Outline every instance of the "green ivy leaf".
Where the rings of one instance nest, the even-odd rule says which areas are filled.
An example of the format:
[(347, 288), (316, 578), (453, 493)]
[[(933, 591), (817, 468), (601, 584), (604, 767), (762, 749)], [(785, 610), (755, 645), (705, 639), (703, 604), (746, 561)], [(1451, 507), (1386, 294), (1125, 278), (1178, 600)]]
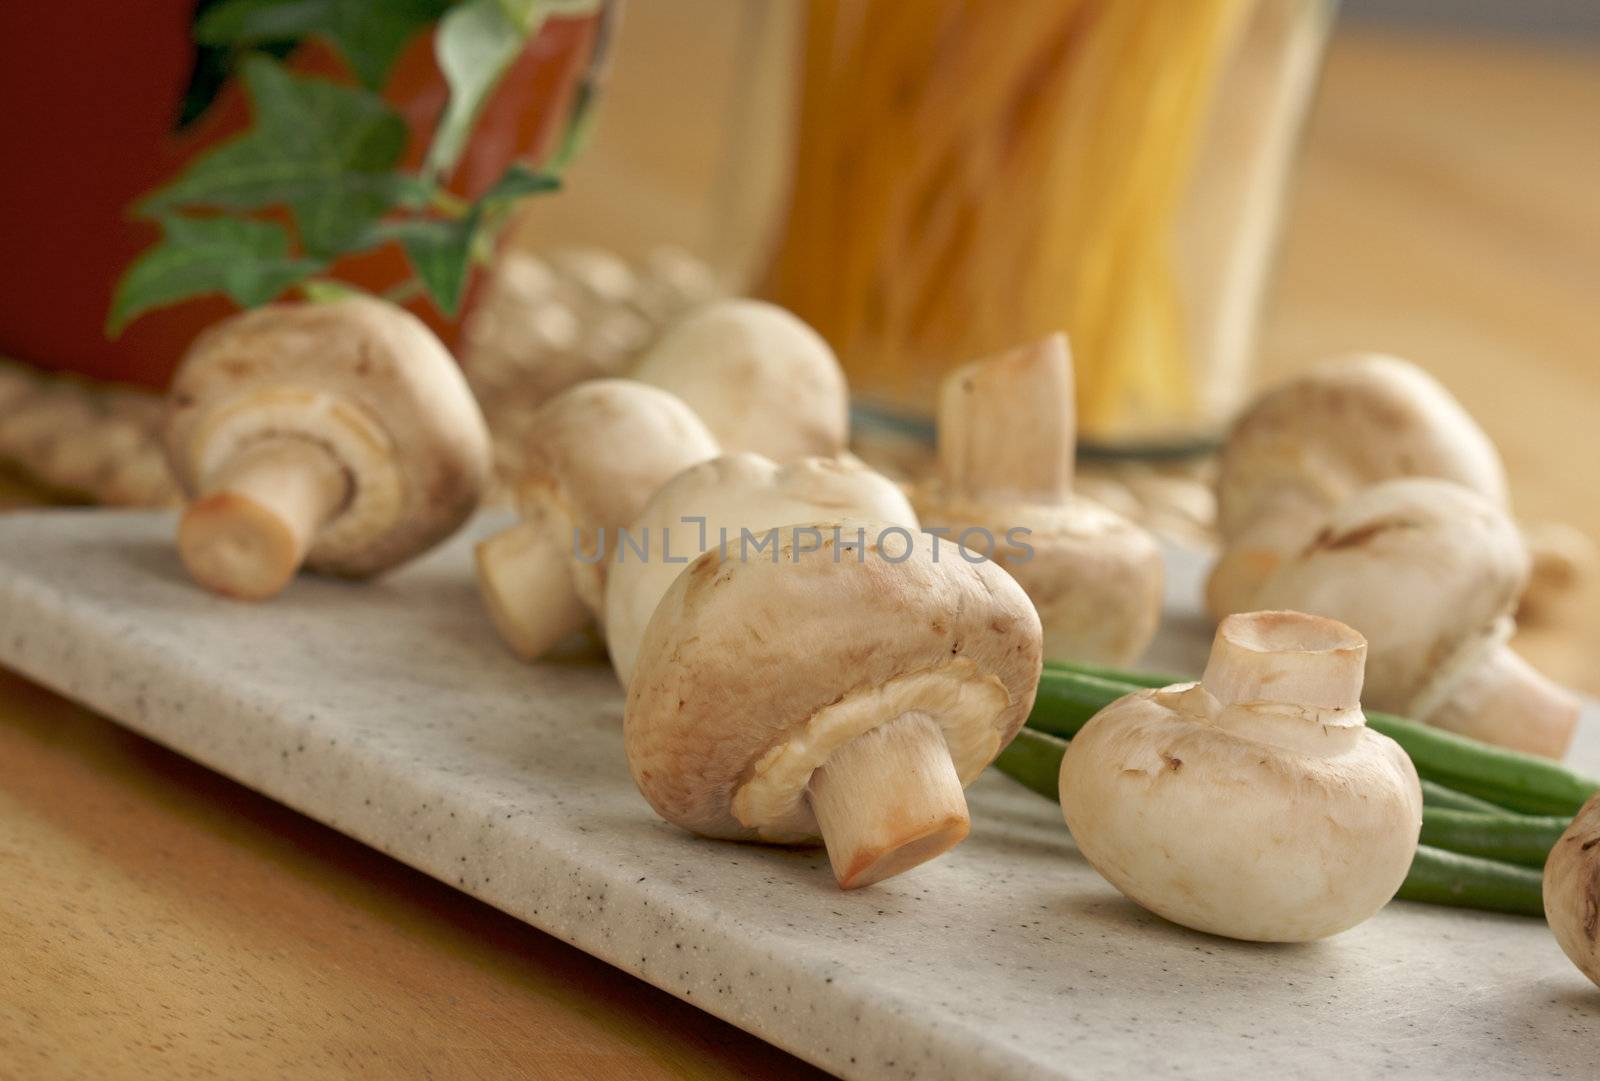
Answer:
[(295, 282), (322, 269), (317, 262), (292, 255), (288, 230), (272, 222), (217, 217), (200, 219), (170, 217), (162, 218), (163, 240), (145, 252), (126, 270), (115, 291), (107, 324), (107, 335), (115, 337), (132, 319), (147, 311), (206, 293), (224, 293), (245, 308), (269, 302)]
[(380, 89), (401, 52), (414, 36), (439, 19), (450, 6), (451, 0), (223, 0), (202, 14), (194, 26), (194, 39), (203, 45), (244, 47), (314, 36), (328, 40), (341, 54), (364, 86)]
[(398, 204), (417, 205), (426, 189), (418, 179), (393, 172), (403, 153), (408, 133), (403, 119), (375, 94), (314, 78), (294, 75), (267, 58), (253, 57), (245, 63), (243, 75), (255, 119), (254, 127), (195, 159), (177, 179), (148, 196), (137, 208), (140, 214), (156, 216), (182, 206), (198, 206), (247, 211), (285, 204), (293, 209), (302, 243), (310, 254), (327, 258), (347, 248), (376, 220)]
[(440, 312), (447, 317), (454, 317), (460, 309), (470, 274), (474, 242), (481, 219), (480, 207), (474, 206), (473, 210), (461, 219), (411, 219), (381, 224), (380, 233), (384, 238), (397, 240), (401, 245), (417, 277)]
[(417, 277), (441, 313), (453, 318), (460, 309), (476, 253), (493, 242), (505, 218), (504, 211), (520, 197), (558, 190), (561, 184), (557, 176), (532, 170), (522, 163), (514, 163), (499, 180), (458, 218), (414, 218), (378, 223), (370, 237), (372, 244), (392, 240), (400, 242)]

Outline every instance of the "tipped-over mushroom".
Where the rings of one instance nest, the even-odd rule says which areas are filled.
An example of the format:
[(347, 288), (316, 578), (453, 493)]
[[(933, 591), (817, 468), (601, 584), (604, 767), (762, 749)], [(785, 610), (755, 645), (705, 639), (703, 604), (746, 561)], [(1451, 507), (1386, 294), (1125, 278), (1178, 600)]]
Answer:
[(1544, 867), (1543, 886), (1544, 909), (1547, 921), (1562, 949), (1584, 975), (1600, 987), (1600, 794), (1587, 802), (1553, 848)]
[(607, 579), (605, 624), (608, 647), (619, 679), (626, 686), (635, 666), (641, 637), (659, 601), (686, 564), (710, 547), (737, 547), (747, 533), (758, 539), (774, 527), (822, 521), (863, 520), (917, 531), (916, 518), (899, 486), (855, 461), (805, 457), (782, 467), (756, 454), (735, 454), (707, 461), (684, 470), (655, 493), (628, 531), (630, 540), (644, 546), (637, 551), (620, 542)]
[(1383, 355), (1361, 355), (1325, 363), (1263, 395), (1235, 422), (1221, 453), (1218, 480), (1218, 524), (1224, 548), (1207, 586), (1207, 601), (1216, 616), (1254, 608), (1250, 595), (1279, 562), (1308, 543), (1330, 511), (1365, 486), (1406, 476), (1434, 477), (1462, 485), (1503, 506), (1507, 500), (1504, 472), (1494, 445), (1455, 399), (1427, 373), (1405, 361)]
[(625, 747), (636, 784), (658, 814), (687, 830), (711, 837), (793, 844), (822, 839), (841, 887), (863, 886), (912, 868), (960, 843), (969, 828), (963, 789), (1010, 742), (1031, 708), (1041, 668), (1041, 635), (1036, 613), (1014, 581), (991, 562), (931, 557), (931, 546), (899, 529), (853, 524), (782, 528), (764, 549), (707, 550), (674, 581), (646, 629), (625, 709)]
[(912, 497), (924, 528), (995, 559), (1016, 578), (1037, 608), (1044, 628), (1046, 659), (1124, 665), (1142, 653), (1157, 629), (1162, 604), (1163, 572), (1159, 549), (1149, 534), (1111, 510), (1072, 491), (1074, 456), (1073, 386), (1066, 338), (1055, 335), (1014, 351), (965, 366), (948, 376), (942, 387), (938, 416), (939, 476), (918, 488)]
[(507, 644), (521, 657), (535, 659), (602, 612), (604, 587), (618, 530), (632, 522), (654, 490), (682, 469), (717, 454), (716, 441), (688, 406), (667, 391), (628, 380), (595, 380), (573, 387), (547, 402), (531, 418), (524, 473), (516, 486), (522, 522), (481, 542), (475, 551), (479, 587), (494, 624)]
[(1064, 817), (1084, 857), (1124, 895), (1169, 920), (1209, 933), (1256, 941), (1309, 941), (1344, 931), (1376, 913), (1398, 890), (1410, 867), (1421, 829), (1421, 790), (1412, 762), (1394, 741), (1367, 728), (1360, 707), (1365, 644), (1358, 633), (1336, 621), (1292, 612), (1260, 612), (1229, 617), (1220, 625), (1202, 681), (1128, 695), (1102, 710), (1072, 739), (1062, 763), (1060, 791)]
[(360, 297), (326, 304), (274, 305), (234, 316), (204, 332), (190, 348), (171, 385), (165, 439), (171, 466), (192, 500), (179, 524), (178, 549), (191, 575), (208, 590), (245, 599), (261, 599), (279, 592), (302, 566), (353, 577), (381, 573), (422, 552), (454, 532), (476, 507), (491, 472), (490, 445), (482, 416), (450, 354), (420, 320), (390, 303)]
[(1359, 630), (1369, 642), (1366, 702), (1370, 707), (1406, 715), (1487, 742), (1557, 758), (1564, 754), (1576, 727), (1579, 700), (1530, 667), (1506, 645), (1514, 629), (1512, 613), (1528, 572), (1528, 559), (1518, 529), (1495, 503), (1457, 484), (1410, 477), (1364, 488), (1325, 518), (1306, 546), (1282, 560), (1250, 597), (1250, 608), (1291, 608), (1342, 620)]
[(831, 348), (811, 327), (785, 309), (759, 300), (733, 299), (704, 304), (668, 329), (637, 364), (633, 378), (670, 390), (691, 406), (728, 452), (749, 451), (783, 462), (805, 456), (833, 457), (842, 452), (848, 441), (848, 386)]

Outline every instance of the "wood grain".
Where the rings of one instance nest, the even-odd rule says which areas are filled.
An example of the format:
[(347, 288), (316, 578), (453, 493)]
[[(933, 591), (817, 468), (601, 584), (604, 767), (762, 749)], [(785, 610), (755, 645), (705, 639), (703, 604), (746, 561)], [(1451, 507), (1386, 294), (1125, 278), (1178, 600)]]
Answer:
[[(814, 1077), (800, 1062), (553, 940), (15, 678), (0, 676), (0, 1079), (381, 1076), (535, 1078)], [(1340, 349), (1384, 349), (1422, 361), (1462, 397), (1504, 449), (1521, 513), (1569, 520), (1600, 537), (1600, 362), (1600, 125), (1600, 66), (1592, 53), (1466, 41), (1344, 37), (1336, 43), (1306, 149), (1265, 346), (1264, 381)], [(1523, 635), (1523, 648), (1552, 671), (1595, 692), (1600, 676), (1586, 662), (1600, 642), (1600, 611), (1592, 587), (1552, 624)], [(0, 505), (27, 497), (0, 485)]]
[(817, 1073), (754, 1039), (555, 940), (11, 675), (0, 673), (0, 986), (0, 1078), (403, 1077), (671, 1078), (808, 1077)]

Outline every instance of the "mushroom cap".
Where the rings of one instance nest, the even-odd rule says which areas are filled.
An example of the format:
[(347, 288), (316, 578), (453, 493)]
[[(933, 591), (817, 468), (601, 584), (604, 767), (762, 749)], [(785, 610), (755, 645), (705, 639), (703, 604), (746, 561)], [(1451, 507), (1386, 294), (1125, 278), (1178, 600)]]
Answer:
[(626, 685), (630, 680), (644, 631), (658, 603), (687, 563), (708, 547), (718, 547), (725, 532), (730, 544), (738, 544), (743, 529), (758, 533), (784, 525), (845, 519), (862, 520), (918, 529), (916, 517), (899, 486), (860, 463), (830, 458), (801, 458), (783, 466), (759, 455), (744, 453), (715, 458), (686, 468), (657, 491), (629, 527), (630, 536), (647, 547), (641, 555), (619, 541), (607, 577), (605, 623), (609, 650), (619, 679)]
[(1298, 739), (1279, 745), (1266, 725), (1235, 732), (1225, 726), (1224, 708), (1197, 683), (1131, 694), (1101, 711), (1071, 741), (1062, 763), (1061, 788), (1064, 817), (1084, 858), (1125, 895), (1164, 918), (1200, 930), (1244, 940), (1305, 942), (1342, 931), (1373, 915), (1393, 896), (1410, 868), (1421, 823), (1420, 787), (1412, 762), (1398, 744), (1362, 725), (1322, 728), (1296, 716)]
[(633, 378), (673, 391), (693, 408), (727, 451), (750, 451), (781, 461), (807, 456), (834, 457), (848, 442), (848, 387), (832, 350), (817, 332), (789, 311), (761, 300), (737, 299), (715, 301), (700, 307), (669, 328), (638, 363)]
[(995, 559), (1017, 580), (1037, 609), (1044, 629), (1046, 660), (1115, 665), (1131, 663), (1145, 650), (1157, 630), (1164, 599), (1164, 567), (1159, 545), (1147, 531), (1091, 499), (1075, 495), (1057, 503), (1029, 502), (997, 503), (954, 496), (940, 484), (916, 488), (912, 499), (925, 529)]
[(1330, 514), (1307, 546), (1281, 563), (1256, 592), (1258, 607), (1290, 609), (1327, 616), (1357, 628), (1369, 641), (1365, 702), (1373, 708), (1415, 714), (1434, 687), (1454, 681), (1460, 664), (1471, 664), (1481, 648), (1499, 641), (1528, 574), (1528, 562), (1519, 531), (1498, 504), (1460, 485), (1421, 477), (1383, 482), (1359, 492)]
[[(691, 408), (676, 396), (660, 388), (625, 379), (603, 379), (581, 383), (552, 398), (535, 413), (530, 424), (524, 471), (517, 483), (518, 500), (526, 519), (546, 522), (561, 534), (555, 539), (561, 550), (571, 551), (575, 542), (585, 554), (612, 551), (619, 531), (633, 521), (658, 488), (682, 469), (718, 454), (716, 441)], [(611, 559), (603, 558), (574, 565), (576, 586), (586, 605), (597, 614), (603, 609), (603, 588)]]
[(1283, 554), (1305, 543), (1321, 516), (1360, 489), (1385, 480), (1408, 476), (1435, 477), (1465, 486), (1504, 506), (1507, 499), (1504, 472), (1497, 451), (1478, 425), (1448, 391), (1419, 367), (1394, 357), (1366, 353), (1323, 363), (1263, 395), (1234, 423), (1219, 457), (1218, 522), (1225, 549), (1208, 592), (1217, 615), (1259, 607), (1249, 593)]
[(1587, 801), (1553, 848), (1544, 868), (1543, 891), (1545, 913), (1552, 932), (1566, 955), (1588, 979), (1600, 987), (1600, 794)]
[(344, 467), (352, 487), (349, 499), (312, 541), (306, 562), (323, 571), (358, 576), (378, 573), (397, 565), (454, 532), (476, 508), (492, 472), (490, 441), (481, 412), (448, 350), (419, 319), (394, 304), (360, 296), (328, 303), (276, 304), (238, 314), (207, 329), (193, 342), (172, 381), (164, 435), (169, 460), (180, 483), (191, 496), (201, 492), (209, 476), (236, 450), (255, 440), (294, 436), (327, 447)]
[(926, 537), (917, 537), (897, 563), (906, 538), (868, 523), (864, 545), (849, 524), (838, 542), (825, 524), (812, 537), (801, 526), (780, 529), (769, 552), (707, 550), (673, 582), (645, 631), (625, 710), (625, 740), (631, 771), (642, 794), (662, 817), (696, 833), (720, 838), (796, 842), (815, 839), (818, 827), (804, 794), (812, 772), (854, 737), (915, 710), (939, 722), (962, 785), (969, 783), (1016, 734), (1032, 706), (1042, 662), (1039, 619), (1018, 585), (994, 563), (933, 557)]

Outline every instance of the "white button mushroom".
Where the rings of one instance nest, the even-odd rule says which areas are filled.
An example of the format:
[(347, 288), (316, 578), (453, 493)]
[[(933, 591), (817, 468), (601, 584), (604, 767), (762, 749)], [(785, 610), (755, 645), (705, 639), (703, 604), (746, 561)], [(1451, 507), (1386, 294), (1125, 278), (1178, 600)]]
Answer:
[(531, 417), (524, 455), (525, 471), (515, 485), (522, 522), (480, 543), (475, 551), (479, 589), (496, 627), (512, 650), (526, 659), (536, 659), (602, 611), (605, 582), (619, 531), (633, 520), (656, 489), (680, 470), (719, 452), (713, 436), (684, 402), (663, 390), (629, 380), (607, 379), (582, 383), (552, 398)]
[(1588, 801), (1552, 849), (1544, 868), (1543, 895), (1547, 921), (1561, 948), (1583, 974), (1600, 987), (1600, 794)]
[(1073, 492), (1075, 433), (1072, 378), (1066, 337), (1057, 334), (1014, 351), (965, 366), (945, 378), (938, 411), (939, 476), (915, 490), (912, 500), (925, 528), (996, 559), (1015, 577), (1037, 608), (1044, 628), (1046, 659), (1123, 665), (1139, 657), (1157, 630), (1163, 598), (1163, 566), (1158, 546), (1147, 532), (1102, 505)]
[(1207, 586), (1208, 603), (1217, 616), (1256, 607), (1250, 595), (1280, 559), (1304, 546), (1321, 526), (1326, 514), (1360, 489), (1390, 479), (1415, 475), (1454, 481), (1503, 506), (1507, 500), (1504, 473), (1496, 449), (1458, 402), (1428, 374), (1408, 362), (1382, 355), (1360, 355), (1325, 363), (1263, 395), (1235, 422), (1221, 453), (1218, 480), (1218, 525), (1224, 549)]
[(959, 844), (969, 827), (963, 790), (1012, 738), (1030, 711), (1041, 669), (1041, 636), (1036, 613), (1014, 581), (993, 563), (954, 558), (949, 545), (936, 560), (929, 544), (877, 526), (842, 525), (840, 539), (827, 526), (783, 528), (766, 549), (707, 550), (676, 578), (645, 630), (625, 710), (626, 751), (636, 785), (659, 814), (683, 828), (710, 837), (791, 844), (822, 838), (841, 887), (859, 887), (906, 870)]
[(701, 306), (668, 329), (640, 360), (633, 377), (671, 391), (691, 406), (728, 452), (749, 451), (783, 462), (803, 456), (833, 457), (842, 451), (848, 442), (848, 386), (831, 348), (812, 328), (786, 310), (760, 300), (719, 300)]
[(192, 576), (208, 589), (238, 598), (262, 599), (282, 590), (303, 562), (318, 570), (355, 577), (381, 573), (422, 552), (455, 531), (477, 506), (491, 469), (489, 439), (481, 414), (449, 353), (420, 320), (394, 305), (366, 297), (323, 304), (275, 305), (237, 315), (207, 330), (193, 343), (171, 385), (165, 440), (172, 468), (192, 499), (179, 525), (178, 548)]
[(1308, 941), (1338, 933), (1372, 916), (1395, 894), (1409, 870), (1421, 828), (1421, 786), (1408, 755), (1392, 740), (1367, 728), (1359, 706), (1365, 645), (1358, 633), (1335, 621), (1287, 611), (1232, 615), (1221, 624), (1202, 681), (1128, 695), (1099, 712), (1068, 745), (1059, 780), (1064, 817), (1084, 857), (1124, 895), (1168, 920), (1215, 934), (1257, 941)]
[(757, 537), (779, 526), (845, 519), (857, 519), (918, 530), (915, 516), (899, 486), (857, 462), (824, 458), (803, 458), (782, 467), (758, 454), (735, 454), (707, 461), (684, 470), (655, 493), (628, 531), (644, 548), (634, 551), (619, 543), (607, 577), (605, 630), (610, 654), (619, 679), (626, 685), (632, 675), (641, 638), (655, 608), (685, 564), (709, 548), (740, 545), (744, 530)]
[(1563, 756), (1575, 729), (1581, 703), (1514, 654), (1506, 644), (1513, 631), (1512, 613), (1528, 573), (1528, 559), (1518, 529), (1495, 503), (1459, 485), (1439, 480), (1411, 478), (1389, 481), (1358, 492), (1329, 515), (1302, 549), (1285, 557), (1248, 598), (1251, 608), (1291, 608), (1339, 619), (1358, 629), (1369, 641), (1366, 703), (1373, 708), (1399, 713), (1485, 741), (1551, 757)]

